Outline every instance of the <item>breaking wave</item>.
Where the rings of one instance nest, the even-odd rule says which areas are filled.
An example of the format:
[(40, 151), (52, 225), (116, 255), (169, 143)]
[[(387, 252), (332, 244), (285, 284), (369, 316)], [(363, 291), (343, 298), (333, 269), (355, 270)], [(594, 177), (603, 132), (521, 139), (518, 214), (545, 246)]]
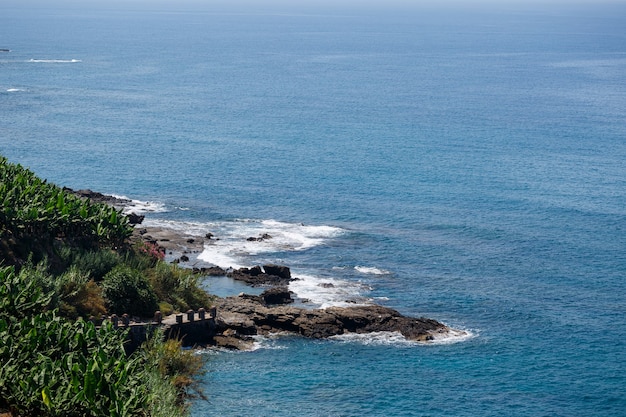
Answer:
[(390, 272), (386, 270), (374, 267), (356, 266), (355, 265), (354, 269), (359, 272), (364, 274), (381, 275), (386, 275), (390, 274)]
[(70, 60), (64, 59), (31, 59), (27, 61), (33, 63), (79, 63), (83, 61), (79, 59), (68, 59)]
[(165, 205), (161, 202), (145, 201), (131, 199), (125, 196), (117, 195), (113, 195), (111, 196), (120, 200), (124, 201), (123, 206), (123, 213), (126, 214), (135, 213), (135, 214), (158, 213), (163, 213), (169, 211)]
[(297, 280), (290, 282), (289, 289), (295, 293), (299, 298), (305, 300), (316, 307), (323, 308), (334, 306), (342, 307), (371, 304), (372, 299), (366, 295), (372, 288), (359, 282), (354, 282), (333, 278), (320, 277), (311, 275), (302, 274), (292, 271), (292, 275)]
[(342, 229), (330, 226), (309, 226), (297, 223), (282, 222), (274, 220), (261, 220), (239, 219), (237, 220), (200, 224), (194, 224), (192, 228), (185, 229), (187, 233), (201, 235), (212, 233), (214, 238), (205, 243), (205, 248), (198, 258), (203, 261), (224, 268), (238, 268), (255, 264), (255, 256), (263, 254), (298, 251), (306, 250), (321, 245), (342, 233)]
[(445, 333), (438, 333), (433, 335), (433, 340), (425, 341), (415, 341), (407, 339), (399, 332), (376, 332), (360, 334), (354, 333), (350, 333), (334, 336), (329, 339), (346, 343), (359, 343), (364, 345), (381, 346), (408, 347), (422, 346), (443, 345), (453, 344), (463, 342), (476, 337), (475, 333), (465, 330), (451, 329)]

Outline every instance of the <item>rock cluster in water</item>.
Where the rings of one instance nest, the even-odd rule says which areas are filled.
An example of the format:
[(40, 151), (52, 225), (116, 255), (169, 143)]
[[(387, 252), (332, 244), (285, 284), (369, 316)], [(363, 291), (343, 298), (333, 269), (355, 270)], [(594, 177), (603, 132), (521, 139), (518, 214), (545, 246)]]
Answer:
[(250, 336), (287, 332), (310, 338), (327, 338), (332, 336), (353, 333), (360, 334), (376, 332), (400, 332), (407, 340), (420, 341), (432, 340), (436, 334), (447, 334), (450, 329), (443, 324), (431, 319), (406, 317), (393, 309), (377, 305), (359, 305), (347, 307), (333, 307), (322, 309), (312, 309), (287, 305), (293, 302), (290, 292), (285, 288), (273, 288), (258, 296), (243, 294), (237, 296), (217, 299), (215, 305), (217, 312), (214, 342), (217, 346), (240, 349), (248, 347), (252, 340)]

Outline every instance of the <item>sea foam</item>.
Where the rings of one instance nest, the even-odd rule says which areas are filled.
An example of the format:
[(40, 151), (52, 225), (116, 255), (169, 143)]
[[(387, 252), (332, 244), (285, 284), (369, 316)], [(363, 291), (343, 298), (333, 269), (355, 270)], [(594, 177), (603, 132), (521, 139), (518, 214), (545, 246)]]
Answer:
[(121, 200), (125, 201), (123, 209), (123, 213), (127, 214), (132, 213), (138, 214), (153, 213), (162, 213), (168, 211), (166, 205), (160, 202), (146, 201), (137, 200), (131, 199), (125, 196), (119, 195), (113, 195), (111, 196)]
[(366, 296), (367, 292), (371, 291), (370, 287), (359, 282), (354, 282), (337, 279), (297, 273), (292, 270), (292, 275), (297, 279), (289, 283), (289, 289), (295, 293), (300, 298), (320, 308), (325, 308), (335, 306), (342, 307), (371, 304), (371, 299)]
[[(344, 230), (337, 227), (322, 225), (308, 225), (270, 220), (238, 219), (203, 222), (180, 221), (146, 218), (142, 224), (151, 227), (161, 227), (175, 230), (190, 236), (197, 236), (205, 239), (204, 251), (198, 256), (199, 260), (225, 269), (234, 268), (250, 267), (267, 261), (267, 255), (306, 250), (324, 244), (333, 238), (342, 234)], [(124, 210), (128, 213), (132, 212), (139, 213), (167, 212), (168, 208), (164, 204), (131, 200)], [(204, 237), (208, 234), (213, 235), (209, 240)], [(115, 196), (119, 198), (126, 198), (122, 196)]]
[(204, 233), (196, 233), (204, 235), (209, 232), (213, 234), (215, 238), (206, 243), (204, 251), (198, 259), (224, 268), (250, 266), (257, 263), (256, 256), (274, 253), (306, 250), (323, 244), (328, 240), (342, 233), (342, 229), (330, 226), (307, 226), (296, 223), (281, 222), (274, 220), (262, 220), (239, 219), (235, 220), (210, 223), (205, 224)]
[(428, 341), (424, 342), (416, 342), (420, 344), (435, 345), (444, 345), (453, 344), (466, 341), (473, 338), (477, 337), (478, 333), (473, 331), (457, 329), (450, 329), (446, 332), (438, 333), (433, 334), (433, 340)]
[(83, 61), (79, 59), (78, 59), (31, 59), (27, 62), (36, 63), (78, 63)]
[(356, 266), (355, 265), (354, 269), (359, 272), (364, 274), (381, 275), (386, 275), (390, 274), (390, 272), (386, 270), (374, 267)]
[(452, 344), (466, 341), (477, 336), (475, 333), (466, 330), (451, 329), (443, 333), (437, 333), (433, 334), (433, 339), (428, 341), (416, 341), (410, 340), (405, 337), (399, 332), (390, 332), (354, 333), (348, 333), (341, 335), (333, 336), (329, 339), (347, 343), (359, 343), (365, 345), (381, 346), (408, 347), (421, 346), (444, 345)]

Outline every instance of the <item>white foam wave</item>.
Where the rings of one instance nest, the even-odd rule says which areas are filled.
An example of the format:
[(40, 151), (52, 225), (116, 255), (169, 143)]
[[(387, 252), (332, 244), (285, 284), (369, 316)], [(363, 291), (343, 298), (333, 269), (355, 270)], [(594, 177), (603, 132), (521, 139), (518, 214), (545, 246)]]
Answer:
[(466, 341), (473, 338), (477, 336), (477, 333), (468, 330), (454, 329), (450, 329), (447, 331), (433, 334), (433, 340), (425, 342), (417, 342), (421, 344), (436, 345), (446, 345), (453, 344)]
[(294, 223), (282, 222), (274, 220), (262, 220), (258, 225), (259, 232), (266, 233), (282, 243), (287, 248), (294, 250), (303, 250), (323, 244), (326, 239), (338, 236), (343, 232), (343, 229), (337, 227), (321, 225), (308, 225)]
[(10, 88), (5, 91), (7, 92), (16, 92), (25, 91), (24, 89), (16, 88)]
[(293, 337), (293, 335), (289, 333), (274, 333), (266, 335), (258, 335), (252, 336), (254, 342), (252, 346), (248, 351), (262, 350), (260, 349), (271, 350), (283, 350), (288, 348), (285, 345), (280, 343), (280, 339), (286, 337)]
[[(179, 231), (190, 236), (205, 237), (209, 232), (214, 236), (210, 239), (205, 240), (204, 251), (198, 256), (199, 260), (227, 269), (253, 266), (260, 262), (255, 256), (273, 253), (299, 251), (323, 244), (329, 239), (343, 232), (340, 228), (328, 226), (305, 226), (301, 224), (281, 222), (273, 220), (257, 220), (243, 219), (209, 222), (188, 222), (154, 219), (146, 218), (143, 223), (145, 226), (162, 227)], [(133, 205), (126, 208), (125, 212), (162, 212), (167, 210), (163, 204), (148, 202), (138, 202), (133, 199)], [(140, 209), (145, 205), (148, 209)]]
[(111, 195), (118, 199), (127, 201), (123, 206), (123, 213), (127, 214), (132, 213), (138, 214), (153, 213), (158, 213), (167, 212), (168, 210), (164, 204), (160, 202), (148, 201), (143, 201), (131, 199), (125, 196), (117, 195)]
[[(207, 233), (214, 230), (217, 224), (218, 223), (202, 222), (178, 221), (146, 218), (143, 223), (143, 224), (147, 226), (168, 228), (177, 231), (193, 236), (203, 236)], [(164, 206), (164, 211), (168, 211), (167, 210)]]
[(332, 340), (348, 343), (357, 343), (370, 346), (414, 346), (418, 343), (407, 339), (399, 332), (374, 332), (370, 333), (365, 333), (361, 334), (357, 333), (348, 333), (329, 337)]
[(234, 252), (231, 248), (219, 245), (205, 245), (205, 249), (198, 257), (198, 259), (213, 265), (226, 269), (232, 268), (235, 269), (246, 267), (243, 263), (238, 260), (242, 255)]
[(439, 345), (445, 345), (463, 342), (477, 336), (470, 331), (454, 329), (450, 329), (447, 331), (433, 334), (433, 340), (425, 341), (415, 341), (407, 339), (399, 332), (380, 332), (364, 333), (360, 334), (356, 333), (348, 333), (331, 337), (330, 339), (347, 343), (359, 343), (364, 345), (383, 346), (401, 346), (405, 347)]
[(371, 288), (361, 283), (353, 282), (330, 278), (295, 273), (292, 270), (292, 276), (298, 279), (289, 283), (289, 289), (295, 293), (300, 298), (306, 300), (320, 308), (325, 308), (333, 306), (343, 307), (369, 304), (372, 300), (365, 295)]
[(69, 59), (71, 60), (63, 59), (31, 59), (27, 62), (36, 63), (78, 63), (83, 61), (79, 59)]
[(255, 263), (254, 256), (271, 253), (300, 251), (324, 244), (329, 239), (342, 233), (342, 229), (329, 226), (305, 226), (301, 224), (282, 222), (271, 220), (254, 220), (245, 219), (204, 224), (204, 231), (197, 235), (203, 235), (209, 232), (216, 237), (206, 244), (204, 252), (199, 256), (201, 260), (224, 268), (233, 267), (250, 266)]
[(375, 267), (355, 266), (354, 269), (361, 273), (365, 274), (380, 275), (386, 275), (390, 274), (390, 272), (386, 270), (377, 268)]

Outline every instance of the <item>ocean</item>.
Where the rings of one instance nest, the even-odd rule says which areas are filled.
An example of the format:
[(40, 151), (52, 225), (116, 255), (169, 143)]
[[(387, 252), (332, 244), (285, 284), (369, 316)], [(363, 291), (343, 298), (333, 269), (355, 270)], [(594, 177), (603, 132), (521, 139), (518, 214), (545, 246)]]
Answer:
[[(626, 411), (626, 64), (626, 6), (623, 2), (446, 4), (362, 3), (340, 0), (334, 3), (150, 2), (36, 3), (9, 1), (0, 5), (0, 50), (0, 89), (0, 154), (58, 185), (125, 196), (138, 201), (149, 225), (166, 225), (202, 236), (210, 232), (217, 237), (193, 262), (235, 267), (271, 263), (287, 264), (296, 278), (290, 288), (313, 307), (377, 302), (408, 315), (434, 318), (469, 335), (420, 344), (386, 333), (319, 341), (284, 335), (258, 339), (254, 351), (240, 352), (206, 350), (206, 371), (200, 382), (206, 398), (193, 400), (191, 416), (618, 416)], [(207, 278), (202, 285), (221, 296), (248, 290), (228, 280)], [(265, 234), (272, 236), (258, 243), (246, 239)]]

